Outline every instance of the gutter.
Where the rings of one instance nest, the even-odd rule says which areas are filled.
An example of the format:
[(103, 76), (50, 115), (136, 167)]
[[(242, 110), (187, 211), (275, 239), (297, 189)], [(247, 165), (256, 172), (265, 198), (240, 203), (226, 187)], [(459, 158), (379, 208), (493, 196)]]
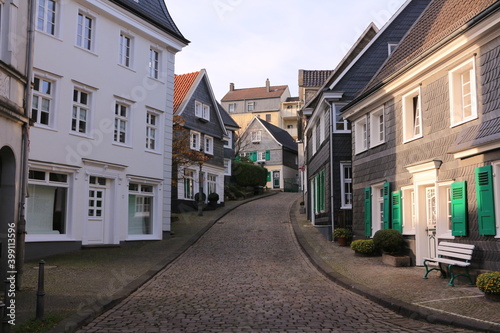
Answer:
[[(372, 95), (384, 86), (400, 77), (401, 76), (410, 69), (414, 67), (424, 59), (441, 48), (445, 45), (458, 37), (465, 32), (471, 29), (480, 22), (496, 12), (500, 7), (500, 2), (498, 1), (492, 5), (467, 22), (461, 27), (431, 47), (416, 58), (411, 61), (400, 69), (386, 78), (381, 82), (355, 98), (352, 101), (342, 108), (341, 112), (345, 113), (356, 104)], [(348, 118), (350, 115), (346, 115)]]

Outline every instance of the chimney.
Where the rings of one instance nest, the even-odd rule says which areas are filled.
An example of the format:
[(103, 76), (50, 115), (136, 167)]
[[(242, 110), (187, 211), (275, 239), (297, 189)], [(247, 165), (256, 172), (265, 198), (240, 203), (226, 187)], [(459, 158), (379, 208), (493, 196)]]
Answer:
[(269, 79), (266, 79), (266, 91), (269, 92), (270, 92), (270, 83)]
[(234, 91), (235, 87), (234, 83), (230, 83), (229, 91), (230, 89), (230, 91)]

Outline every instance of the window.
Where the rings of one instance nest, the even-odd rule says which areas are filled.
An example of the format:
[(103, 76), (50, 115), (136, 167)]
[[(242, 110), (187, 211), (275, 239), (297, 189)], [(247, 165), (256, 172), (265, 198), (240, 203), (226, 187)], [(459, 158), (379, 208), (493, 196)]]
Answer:
[(272, 116), (271, 114), (266, 114), (265, 117), (267, 122), (271, 122)]
[(347, 132), (347, 133), (351, 131), (351, 124), (349, 121), (342, 118), (340, 110), (342, 106), (333, 105), (333, 106), (335, 110), (335, 123), (334, 132), (338, 133), (339, 132)]
[(251, 134), (251, 138), (252, 142), (260, 142), (262, 137), (262, 131), (260, 130), (256, 131), (252, 131)]
[(68, 183), (69, 176), (63, 173), (29, 170), (29, 183), (28, 185), (29, 197), (27, 201), (27, 232), (31, 234), (66, 234), (67, 211)]
[(229, 176), (231, 176), (232, 173), (231, 172), (232, 163), (231, 159), (224, 159), (224, 175)]
[(149, 77), (156, 79), (159, 79), (159, 75), (160, 67), (159, 69), (160, 63), (160, 53), (156, 50), (152, 48), (150, 48), (149, 63)]
[(210, 121), (210, 106), (199, 101), (195, 101), (195, 116), (199, 118), (206, 119), (204, 120)]
[(312, 154), (314, 155), (316, 153), (317, 149), (317, 135), (318, 127), (316, 126), (314, 126), (312, 132), (311, 140), (312, 142)]
[(314, 178), (314, 188), (313, 186), (314, 191), (313, 196), (314, 194), (314, 210), (315, 214), (321, 213), (321, 212), (325, 211), (325, 171), (323, 170), (317, 174)]
[(366, 117), (362, 117), (362, 118), (356, 121), (354, 125), (355, 127), (355, 153), (357, 154), (367, 150), (368, 146), (367, 139), (367, 119)]
[(213, 137), (206, 135), (204, 136), (205, 142), (204, 151), (205, 153), (213, 155), (214, 151), (214, 141)]
[(128, 139), (127, 140), (128, 130), (129, 110), (129, 106), (119, 103), (115, 103), (115, 114), (114, 137), (114, 142), (126, 144)]
[(436, 194), (435, 187), (433, 186), (431, 187), (427, 187), (425, 188), (426, 200), (426, 215), (427, 227), (430, 229), (436, 229), (437, 217), (437, 211)]
[(416, 228), (417, 220), (415, 201), (415, 194), (413, 186), (409, 186), (402, 189), (403, 219), (403, 232), (406, 234), (411, 234), (415, 233)]
[(449, 72), (450, 92), (450, 97), (451, 125), (454, 126), (477, 118), (477, 96), (475, 70), (475, 66), (474, 59), (472, 59), (455, 68)]
[(146, 149), (153, 150), (157, 150), (157, 142), (158, 124), (159, 116), (155, 113), (151, 112), (147, 112), (146, 119)]
[(340, 163), (341, 171), (341, 208), (346, 209), (352, 209), (352, 168), (351, 163)]
[(213, 193), (217, 193), (217, 176), (209, 173), (207, 177), (207, 193), (209, 194)]
[(84, 134), (88, 134), (89, 130), (88, 126), (90, 109), (90, 94), (86, 92), (82, 91), (78, 89), (74, 89), (73, 96), (72, 122), (71, 127), (71, 131)]
[(204, 119), (209, 121), (210, 119), (210, 107), (209, 105), (203, 104), (203, 117)]
[(129, 183), (129, 196), (128, 219), (128, 235), (147, 235), (153, 233), (153, 228), (154, 186), (145, 184)]
[(293, 129), (294, 127), (294, 125), (287, 125), (287, 129)]
[(257, 154), (257, 161), (265, 161), (266, 159), (266, 152), (264, 151), (259, 151)]
[(254, 111), (255, 103), (253, 102), (248, 102), (247, 105), (247, 111), (250, 112)]
[(36, 25), (37, 30), (42, 31), (51, 35), (55, 35), (56, 13), (56, 0), (38, 0), (37, 21), (37, 27)]
[(200, 150), (201, 146), (201, 136), (199, 132), (191, 131), (190, 134), (190, 148), (193, 150)]
[(34, 122), (45, 125), (49, 126), (51, 125), (53, 93), (53, 83), (50, 81), (41, 78), (35, 77), (34, 80), (32, 107), (31, 116)]
[(78, 14), (77, 36), (77, 40), (76, 42), (77, 46), (81, 47), (87, 50), (92, 50), (94, 46), (93, 44), (94, 22), (93, 18), (81, 13)]
[(436, 229), (439, 238), (451, 238), (451, 231), (452, 227), (451, 222), (451, 197), (450, 186), (451, 182), (446, 183), (442, 183), (438, 184), (438, 205)]
[(228, 136), (228, 140), (224, 142), (224, 148), (232, 148), (233, 146), (233, 131), (229, 131), (227, 132)]
[(185, 168), (184, 173), (184, 198), (187, 199), (194, 199), (194, 171)]
[(403, 104), (403, 136), (404, 142), (410, 141), (418, 138), (422, 137), (422, 122), (420, 89), (418, 88), (403, 96), (402, 100)]
[(122, 33), (120, 35), (120, 39), (119, 60), (119, 64), (124, 66), (127, 67), (131, 67), (131, 55), (132, 41), (131, 37), (128, 36)]
[(385, 132), (384, 113), (384, 109), (383, 107), (375, 111), (370, 114), (370, 147), (374, 147), (381, 144), (385, 142)]
[(229, 107), (229, 111), (230, 113), (234, 113), (235, 111), (236, 104), (232, 103), (227, 107)]

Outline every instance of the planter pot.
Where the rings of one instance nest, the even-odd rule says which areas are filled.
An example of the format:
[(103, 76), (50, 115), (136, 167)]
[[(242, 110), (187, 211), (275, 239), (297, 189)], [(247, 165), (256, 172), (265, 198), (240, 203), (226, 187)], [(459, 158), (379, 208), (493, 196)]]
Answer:
[(344, 237), (337, 237), (337, 241), (340, 247), (341, 246), (347, 246), (348, 244), (348, 239)]
[(387, 265), (395, 267), (409, 267), (410, 265), (410, 257), (406, 255), (393, 255), (385, 253), (383, 253), (382, 256), (382, 262)]
[(496, 302), (500, 302), (500, 294), (485, 294), (485, 298), (490, 301)]

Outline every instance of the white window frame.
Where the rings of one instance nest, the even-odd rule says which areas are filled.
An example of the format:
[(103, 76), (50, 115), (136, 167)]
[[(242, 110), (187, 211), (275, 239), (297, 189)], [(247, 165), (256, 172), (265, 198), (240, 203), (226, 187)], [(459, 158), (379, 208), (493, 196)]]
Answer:
[(229, 113), (234, 113), (236, 108), (236, 104), (235, 103), (231, 103), (228, 105), (228, 109)]
[(368, 148), (368, 121), (366, 116), (364, 116), (354, 122), (355, 134), (355, 154), (358, 154), (363, 152), (367, 150)]
[[(145, 217), (149, 216), (150, 220), (149, 223), (150, 233), (130, 233), (130, 221), (127, 221), (127, 232), (128, 238), (137, 238), (150, 237), (154, 235), (155, 231), (157, 206), (157, 184), (146, 183), (135, 181), (130, 181), (128, 195), (135, 195), (135, 216), (140, 217)], [(149, 203), (146, 203), (146, 198), (148, 199)], [(130, 205), (130, 200), (128, 200), (128, 204)]]
[(194, 150), (199, 151), (201, 146), (201, 133), (196, 131), (192, 131), (191, 129), (190, 134), (190, 149)]
[(161, 62), (161, 55), (162, 57), (161, 51), (156, 48), (152, 47), (151, 46), (149, 52), (148, 73), (149, 77), (158, 80), (160, 80)]
[(311, 137), (312, 145), (312, 155), (314, 155), (317, 151), (317, 140), (316, 142), (317, 136), (317, 126), (313, 126)]
[(227, 176), (231, 176), (232, 172), (232, 160), (230, 159), (224, 159), (224, 175)]
[(437, 183), (437, 216), (436, 231), (438, 239), (453, 239), (452, 233), (451, 220), (451, 187), (452, 181), (448, 182)]
[(203, 104), (203, 110), (202, 115), (203, 119), (206, 119), (204, 120), (210, 121), (210, 106), (206, 104)]
[(408, 235), (414, 235), (416, 231), (417, 219), (417, 214), (416, 207), (414, 186), (401, 187), (402, 195), (403, 222), (403, 234)]
[[(92, 92), (77, 86), (74, 86), (73, 91), (72, 109), (71, 124), (71, 128), (70, 126), (71, 133), (80, 135), (89, 136), (91, 131), (91, 120), (92, 114), (91, 110), (92, 100)], [(87, 94), (87, 102), (86, 104), (81, 101), (82, 94)], [(80, 125), (83, 121), (85, 124), (85, 130), (80, 132)], [(78, 99), (79, 100), (75, 101), (75, 93), (79, 94), (78, 95)], [(85, 119), (81, 118), (82, 113), (85, 113)], [(76, 112), (76, 118), (75, 115), (75, 110)]]
[(383, 229), (384, 227), (383, 215), (384, 211), (384, 198), (383, 194), (384, 188), (384, 183), (372, 185), (372, 196), (371, 200), (372, 212), (372, 236), (379, 230)]
[[(159, 129), (161, 128), (161, 117), (159, 113), (151, 110), (147, 110), (146, 115), (146, 142), (145, 146), (147, 151), (157, 152), (159, 151), (159, 147), (161, 132)], [(154, 124), (152, 120), (154, 116)]]
[(247, 102), (247, 112), (253, 112), (255, 109), (255, 102)]
[[(119, 43), (119, 64), (127, 68), (132, 68), (133, 64), (133, 48), (134, 38), (130, 35), (124, 32), (120, 32)], [(128, 40), (129, 45), (124, 45), (124, 41)]]
[(343, 106), (344, 105), (340, 105), (332, 104), (333, 112), (335, 119), (335, 124), (333, 127), (333, 132), (336, 133), (351, 133), (351, 129), (350, 122), (346, 119), (342, 119), (340, 110)]
[[(449, 71), (449, 83), (451, 127), (457, 126), (478, 118), (477, 107), (477, 94), (476, 71), (475, 58), (472, 58)], [(464, 85), (462, 81), (463, 74), (468, 72), (470, 76), (470, 79), (468, 83), (470, 92), (470, 101), (464, 102), (464, 95), (463, 87)], [(470, 103), (470, 115), (465, 115), (464, 106), (465, 103)]]
[(258, 151), (257, 154), (257, 161), (259, 162), (266, 161), (266, 151)]
[(224, 148), (227, 148), (232, 149), (233, 147), (233, 131), (229, 131), (228, 129), (227, 133), (227, 137), (228, 139), (224, 144)]
[[(55, 99), (55, 80), (47, 78), (43, 76), (35, 75), (35, 80), (38, 80), (39, 82), (38, 86), (41, 87), (41, 82), (46, 82), (50, 84), (49, 93), (33, 88), (33, 95), (37, 99), (33, 98), (32, 102), (31, 111), (31, 118), (34, 119), (33, 114), (35, 100), (39, 101), (36, 106), (37, 114), (36, 119), (38, 120), (35, 122), (36, 126), (47, 127), (51, 128), (54, 127), (54, 120), (55, 116), (54, 113), (56, 108), (54, 107)], [(48, 118), (47, 124), (42, 123), (40, 122), (42, 113), (46, 113)], [(45, 101), (49, 104), (48, 110), (42, 110), (43, 101)]]
[[(131, 126), (130, 122), (131, 116), (131, 106), (121, 101), (115, 101), (114, 127), (114, 135), (113, 140), (114, 144), (123, 145), (130, 145), (130, 132)], [(124, 107), (126, 113), (124, 116), (121, 112)], [(124, 133), (124, 141), (122, 141), (121, 137), (121, 133)], [(125, 124), (123, 130), (121, 124)], [(120, 110), (119, 114), (117, 114), (119, 108)]]
[(321, 145), (325, 139), (325, 132), (324, 115), (326, 113), (323, 113), (319, 118), (318, 122), (319, 132), (319, 145)]
[(369, 118), (370, 116), (370, 148), (380, 145), (385, 143), (385, 119), (384, 108), (383, 106), (370, 113)]
[(217, 184), (218, 178), (216, 174), (208, 173), (207, 176), (207, 183), (206, 192), (207, 196), (212, 193), (217, 193)]
[(262, 132), (261, 130), (251, 131), (251, 140), (253, 143), (258, 142), (260, 142), (262, 138)]
[[(77, 27), (76, 46), (85, 50), (92, 52), (95, 50), (96, 21), (95, 17), (86, 13), (79, 11), (77, 17)], [(88, 19), (91, 23), (90, 29), (86, 28), (84, 23)], [(80, 23), (80, 17), (83, 20)]]
[[(46, 0), (45, 6), (41, 6), (40, 0), (37, 1), (36, 16), (36, 30), (42, 32), (51, 36), (57, 36), (58, 19), (59, 9), (59, 5), (58, 1), (54, 0)], [(53, 4), (53, 11), (49, 7), (49, 3)], [(42, 16), (39, 15), (42, 14)]]
[[(402, 117), (403, 121), (403, 144), (423, 137), (423, 129), (422, 106), (422, 96), (420, 87), (419, 87), (409, 92), (402, 97), (402, 111), (403, 113)], [(415, 105), (417, 109), (414, 109), (414, 98), (418, 96), (417, 104)]]
[[(341, 190), (341, 209), (352, 209), (353, 194), (352, 179), (352, 166), (351, 162), (341, 162), (340, 164)], [(347, 184), (350, 184), (350, 196), (350, 200), (347, 200), (347, 196), (349, 193), (346, 192), (346, 188), (345, 188)], [(346, 168), (350, 168), (350, 175), (346, 175)]]
[(213, 155), (214, 153), (214, 138), (210, 136), (206, 135), (204, 135), (204, 151), (206, 154)]
[[(195, 190), (195, 185), (194, 187), (196, 171), (189, 169), (184, 169), (183, 184), (183, 198), (187, 200), (194, 200)], [(186, 190), (185, 190), (187, 185), (188, 186), (190, 187), (190, 190), (188, 194)]]

